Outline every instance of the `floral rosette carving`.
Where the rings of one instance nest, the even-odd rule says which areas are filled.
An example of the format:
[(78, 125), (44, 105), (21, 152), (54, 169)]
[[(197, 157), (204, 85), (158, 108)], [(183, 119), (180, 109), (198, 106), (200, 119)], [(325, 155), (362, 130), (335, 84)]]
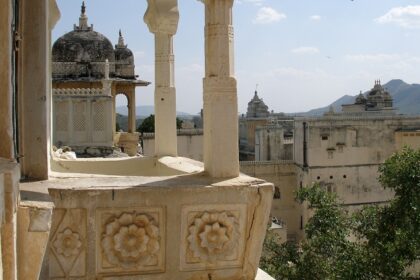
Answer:
[(211, 262), (215, 262), (216, 260), (223, 259), (233, 254), (237, 246), (237, 242), (239, 238), (239, 231), (235, 216), (229, 216), (227, 212), (221, 212), (211, 213), (205, 212), (200, 216), (195, 218), (193, 223), (189, 226), (189, 234), (187, 238), (189, 245), (189, 249), (193, 252), (194, 257)]
[(74, 232), (69, 228), (66, 228), (63, 232), (59, 233), (58, 234), (53, 244), (54, 248), (55, 248), (57, 253), (66, 257), (76, 256), (80, 253), (82, 244), (79, 234)]
[(151, 265), (156, 264), (158, 258), (157, 254), (160, 248), (159, 241), (159, 230), (153, 218), (145, 214), (139, 214), (135, 213), (124, 213), (119, 216), (111, 218), (105, 226), (105, 231), (101, 243), (104, 255), (109, 263), (126, 268), (132, 268), (141, 265)]

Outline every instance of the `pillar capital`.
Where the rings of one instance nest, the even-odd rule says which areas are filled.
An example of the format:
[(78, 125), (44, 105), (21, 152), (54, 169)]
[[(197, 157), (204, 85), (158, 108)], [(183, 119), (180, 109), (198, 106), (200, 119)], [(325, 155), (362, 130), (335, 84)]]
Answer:
[(144, 16), (144, 21), (147, 25), (150, 32), (155, 34), (160, 33), (164, 34), (173, 35), (176, 33), (178, 25), (179, 17), (178, 5), (177, 0), (147, 0), (148, 4), (148, 7)]

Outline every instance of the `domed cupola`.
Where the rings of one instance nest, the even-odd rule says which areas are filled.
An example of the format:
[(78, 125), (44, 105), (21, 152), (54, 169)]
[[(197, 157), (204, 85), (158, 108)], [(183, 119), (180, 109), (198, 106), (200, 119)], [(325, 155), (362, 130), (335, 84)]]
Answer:
[(366, 104), (367, 101), (365, 97), (361, 91), (358, 96), (356, 98), (355, 104)]
[(377, 80), (372, 90), (369, 92), (367, 100), (367, 104), (370, 109), (374, 109), (375, 110), (385, 108), (392, 108), (393, 104), (393, 99), (392, 97), (386, 89), (384, 89), (379, 80)]
[[(100, 33), (93, 30), (93, 25), (88, 26), (88, 19), (86, 15), (86, 7), (84, 1), (81, 8), (81, 13), (78, 26), (74, 25), (74, 30), (67, 33), (55, 41), (52, 48), (53, 74), (53, 78), (82, 78), (86, 77), (97, 78), (103, 78), (104, 74), (104, 66), (106, 59), (112, 64), (115, 60), (114, 49), (110, 40)], [(110, 72), (112, 76), (114, 71), (111, 66)]]
[(257, 91), (255, 91), (254, 96), (248, 104), (247, 112), (246, 116), (248, 117), (246, 118), (267, 118), (269, 115), (268, 107), (264, 102), (263, 100), (258, 97), (258, 95)]
[(115, 71), (116, 76), (124, 78), (133, 78), (135, 77), (134, 70), (134, 56), (132, 52), (127, 46), (124, 42), (124, 38), (122, 35), (121, 29), (119, 32), (119, 36), (118, 43), (115, 47)]

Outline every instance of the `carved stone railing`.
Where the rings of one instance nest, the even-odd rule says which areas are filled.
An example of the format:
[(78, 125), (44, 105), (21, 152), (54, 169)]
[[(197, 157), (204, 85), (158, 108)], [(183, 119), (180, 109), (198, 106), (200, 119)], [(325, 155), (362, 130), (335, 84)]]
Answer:
[(64, 179), (50, 180), (42, 183), (32, 183), (26, 188), (35, 189), (48, 189), (54, 205), (52, 225), (48, 249), (48, 257), (44, 262), (46, 269), (42, 279), (139, 279), (143, 277), (150, 279), (175, 279), (179, 280), (198, 279), (255, 280), (273, 194), (273, 185), (261, 180), (245, 176), (215, 183), (211, 178), (198, 174), (159, 179), (136, 177), (115, 177)]

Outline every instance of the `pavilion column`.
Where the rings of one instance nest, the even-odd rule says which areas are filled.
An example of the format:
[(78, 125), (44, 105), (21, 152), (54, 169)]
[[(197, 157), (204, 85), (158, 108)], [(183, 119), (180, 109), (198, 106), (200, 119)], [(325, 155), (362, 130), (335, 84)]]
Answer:
[(20, 84), (19, 128), (21, 159), (22, 175), (28, 178), (41, 180), (48, 179), (49, 171), (50, 147), (51, 125), (51, 107), (52, 103), (51, 90), (51, 31), (61, 15), (55, 0), (41, 0), (39, 1), (21, 1), (22, 40), (20, 56)]
[(133, 133), (137, 132), (136, 131), (136, 106), (135, 93), (135, 89), (132, 89), (129, 95), (129, 103), (128, 101), (129, 109), (129, 123), (128, 132)]
[(203, 81), (204, 91), (204, 160), (205, 170), (211, 177), (235, 177), (239, 175), (238, 121), (237, 89), (236, 82), (234, 75), (234, 54), (232, 16), (232, 12), (233, 0), (205, 0), (205, 77)]
[(0, 0), (0, 6), (2, 7), (0, 10), (0, 64), (2, 68), (0, 70), (0, 135), (0, 158), (14, 159), (13, 126), (12, 117), (13, 111), (13, 100), (12, 96), (13, 86), (11, 80), (13, 68), (12, 67), (12, 56), (13, 48), (11, 27), (12, 23), (12, 1)]
[(173, 43), (173, 37), (177, 30), (179, 17), (177, 0), (148, 0), (148, 8), (144, 17), (144, 20), (148, 26), (151, 33), (154, 33), (155, 41), (155, 136), (155, 154), (157, 157), (168, 156), (177, 156), (177, 142), (176, 119), (176, 92), (174, 82), (174, 66)]

